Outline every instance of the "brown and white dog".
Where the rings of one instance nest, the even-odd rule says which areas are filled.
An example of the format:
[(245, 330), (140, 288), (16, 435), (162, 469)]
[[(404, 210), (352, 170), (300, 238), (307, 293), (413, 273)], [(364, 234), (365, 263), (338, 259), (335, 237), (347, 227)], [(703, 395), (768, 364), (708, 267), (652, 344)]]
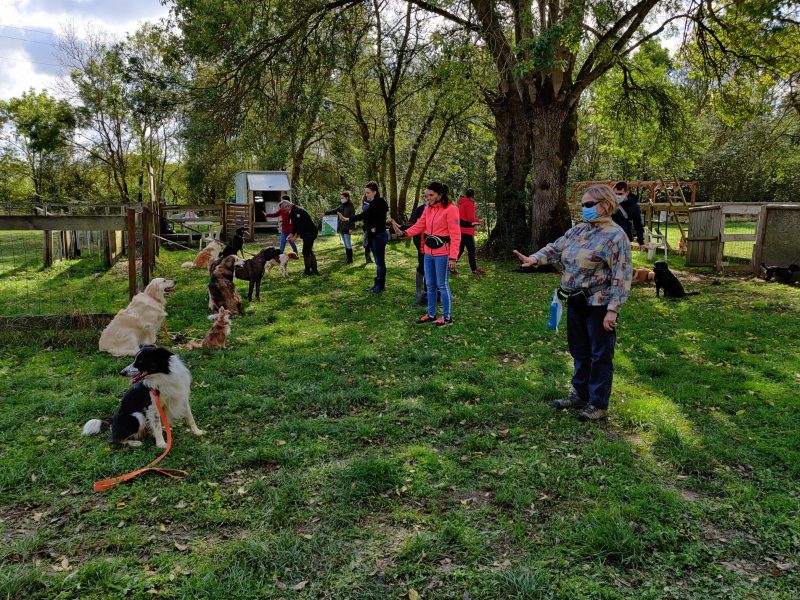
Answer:
[(165, 295), (174, 290), (176, 283), (173, 279), (156, 278), (151, 281), (144, 291), (134, 296), (127, 307), (119, 311), (102, 333), (99, 340), (99, 350), (110, 353), (114, 356), (132, 356), (137, 354), (141, 345), (155, 344), (157, 334), (167, 315), (165, 308), (166, 300)]
[(633, 272), (631, 284), (634, 285), (649, 285), (655, 282), (655, 275), (654, 271), (647, 269), (633, 269)]
[(299, 258), (297, 254), (293, 252), (281, 254), (266, 263), (268, 271), (272, 269), (275, 266), (279, 266), (281, 272), (284, 277), (288, 277), (288, 272), (287, 267), (289, 260), (296, 260)]
[(216, 316), (211, 328), (200, 342), (194, 340), (190, 342), (184, 347), (188, 349), (196, 349), (200, 348), (211, 349), (220, 349), (224, 348), (225, 342), (231, 330), (230, 325), (230, 311), (221, 306)]
[(212, 240), (204, 249), (199, 252), (193, 261), (188, 261), (181, 264), (182, 268), (206, 268), (217, 258), (222, 250), (223, 246), (221, 242), (217, 240)]
[[(221, 307), (225, 307), (233, 315), (243, 315), (241, 299), (236, 290), (233, 280), (235, 267), (245, 262), (234, 255), (230, 255), (218, 261), (212, 272), (208, 288), (208, 308), (216, 314)], [(210, 320), (215, 320), (216, 315), (209, 315)]]

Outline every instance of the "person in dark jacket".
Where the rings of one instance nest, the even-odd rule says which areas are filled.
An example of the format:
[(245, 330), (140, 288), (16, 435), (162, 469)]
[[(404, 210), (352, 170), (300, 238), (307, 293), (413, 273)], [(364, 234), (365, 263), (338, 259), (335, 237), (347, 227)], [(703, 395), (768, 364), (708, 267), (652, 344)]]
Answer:
[[(365, 264), (369, 264), (373, 263), (371, 253), (370, 240), (367, 231), (366, 223), (362, 223), (363, 239), (362, 244), (364, 248)], [(365, 195), (362, 198), (362, 204), (361, 208), (362, 212), (366, 211), (369, 207), (369, 202)]]
[[(421, 307), (427, 306), (427, 289), (425, 281), (424, 262), (424, 254), (421, 247), (422, 241), (422, 234), (414, 235), (412, 240), (417, 250), (417, 254), (418, 262), (416, 272), (416, 301), (414, 305)], [(416, 208), (412, 213), (409, 223), (400, 227), (404, 231), (416, 223), (422, 215), (425, 209), (426, 205), (423, 203)]]
[(363, 220), (365, 225), (365, 233), (368, 237), (370, 245), (376, 264), (376, 275), (374, 285), (366, 290), (373, 293), (381, 293), (385, 288), (386, 271), (385, 256), (385, 251), (388, 240), (388, 234), (386, 228), (386, 223), (389, 207), (385, 200), (379, 196), (377, 182), (371, 181), (366, 184), (364, 192), (366, 200), (369, 204), (368, 208), (358, 215), (348, 218), (339, 212), (339, 219), (349, 223)]
[[(345, 263), (349, 264), (353, 263), (353, 256), (351, 236), (353, 225), (348, 221), (344, 221), (340, 219), (337, 224), (337, 231), (343, 243), (346, 253)], [(355, 208), (351, 200), (350, 193), (345, 191), (340, 194), (340, 206), (325, 212), (324, 215), (333, 215), (339, 213), (348, 218), (355, 216)]]
[(317, 226), (307, 211), (287, 200), (282, 200), (280, 204), (281, 207), (289, 210), (291, 221), (294, 228), (294, 233), (287, 239), (291, 242), (296, 240), (297, 236), (303, 241), (302, 252), (304, 263), (304, 276), (315, 275), (319, 275), (317, 268), (317, 259), (313, 252), (313, 244), (318, 234), (318, 230)]
[(617, 210), (612, 216), (612, 220), (624, 230), (628, 237), (629, 241), (636, 239), (641, 249), (644, 244), (644, 230), (641, 212), (638, 201), (638, 196), (629, 191), (628, 184), (624, 181), (620, 181), (614, 186), (614, 191), (619, 205)]

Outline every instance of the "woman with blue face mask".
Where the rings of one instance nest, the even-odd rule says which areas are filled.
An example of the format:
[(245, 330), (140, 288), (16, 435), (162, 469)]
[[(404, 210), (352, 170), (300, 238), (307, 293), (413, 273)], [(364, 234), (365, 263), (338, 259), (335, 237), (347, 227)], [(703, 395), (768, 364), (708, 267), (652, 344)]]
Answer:
[(548, 264), (560, 264), (563, 268), (559, 296), (567, 303), (567, 334), (569, 350), (574, 364), (571, 390), (567, 397), (554, 401), (556, 409), (581, 408), (578, 418), (583, 421), (604, 419), (607, 413), (613, 378), (613, 361), (616, 339), (617, 314), (629, 295), (632, 274), (631, 249), (627, 234), (611, 218), (618, 208), (616, 196), (609, 186), (599, 185), (588, 188), (581, 201), (582, 222), (570, 229), (560, 238), (528, 257), (514, 250), (523, 267)]

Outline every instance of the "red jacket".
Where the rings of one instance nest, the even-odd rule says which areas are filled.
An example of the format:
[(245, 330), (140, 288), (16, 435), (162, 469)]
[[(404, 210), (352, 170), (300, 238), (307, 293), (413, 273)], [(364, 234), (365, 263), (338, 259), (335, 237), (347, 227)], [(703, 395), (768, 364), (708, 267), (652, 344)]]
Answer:
[(295, 229), (294, 225), (291, 221), (290, 211), (284, 211), (280, 209), (279, 210), (271, 213), (267, 213), (265, 217), (274, 217), (279, 216), (281, 223), (281, 232), (284, 233), (289, 234), (293, 233)]
[[(461, 232), (458, 207), (452, 203), (445, 207), (440, 203), (426, 207), (418, 221), (406, 230), (406, 234), (410, 237), (422, 233), (422, 249), (424, 253), (433, 256), (447, 256), (454, 261), (458, 259), (461, 237)], [(449, 236), (451, 241), (440, 248), (433, 249), (424, 244), (427, 235)]]
[(471, 223), (478, 221), (476, 214), (475, 204), (473, 200), (467, 197), (461, 197), (458, 201), (458, 207), (461, 224), (461, 232), (475, 236), (476, 232), (475, 227), (470, 225), (468, 226), (464, 225), (464, 222)]

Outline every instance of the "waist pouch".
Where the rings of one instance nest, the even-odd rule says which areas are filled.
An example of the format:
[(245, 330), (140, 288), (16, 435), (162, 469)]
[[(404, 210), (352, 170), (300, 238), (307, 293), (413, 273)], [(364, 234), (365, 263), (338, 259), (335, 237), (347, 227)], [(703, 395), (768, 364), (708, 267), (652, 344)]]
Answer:
[(437, 249), (442, 248), (446, 244), (450, 243), (450, 237), (446, 236), (426, 235), (424, 242), (427, 247), (433, 249)]
[(566, 289), (559, 287), (557, 291), (558, 297), (564, 302), (566, 302), (567, 306), (573, 308), (584, 308), (588, 306), (588, 301), (591, 296), (610, 287), (607, 283), (593, 287), (583, 287), (572, 289)]

